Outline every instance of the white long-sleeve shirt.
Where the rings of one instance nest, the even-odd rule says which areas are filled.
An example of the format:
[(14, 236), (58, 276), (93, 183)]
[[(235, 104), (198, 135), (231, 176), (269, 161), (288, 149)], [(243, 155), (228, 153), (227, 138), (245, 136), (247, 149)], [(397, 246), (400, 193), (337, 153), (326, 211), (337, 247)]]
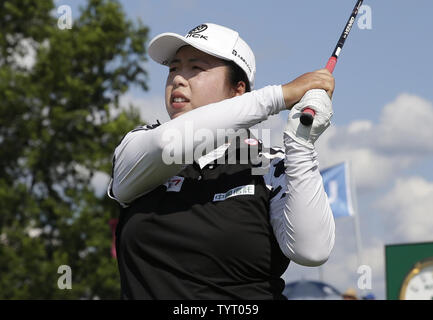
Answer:
[[(184, 143), (177, 147), (178, 158), (183, 159), (193, 154), (199, 147), (203, 150), (213, 150), (215, 145), (224, 151), (224, 145), (218, 145), (218, 133), (224, 130), (233, 130), (246, 129), (286, 109), (281, 86), (267, 86), (267, 87), (216, 103), (210, 104), (190, 111), (151, 130), (134, 130), (127, 134), (116, 149), (114, 155), (113, 177), (108, 189), (108, 195), (124, 206), (165, 183), (185, 167), (182, 162), (167, 164), (163, 160), (167, 155), (168, 137), (176, 137)], [(270, 201), (270, 221), (276, 238), (283, 253), (294, 262), (302, 265), (313, 266), (321, 265), (327, 260), (334, 245), (335, 233), (335, 224), (319, 171), (316, 151), (299, 144), (284, 133), (284, 155), (274, 158), (271, 162), (269, 171), (263, 176), (268, 189), (280, 191)], [(284, 157), (284, 173), (276, 178), (274, 165)], [(201, 129), (209, 133), (207, 140), (191, 139), (190, 134), (199, 133)], [(206, 155), (197, 160), (204, 163)], [(282, 197), (283, 192), (287, 195)]]

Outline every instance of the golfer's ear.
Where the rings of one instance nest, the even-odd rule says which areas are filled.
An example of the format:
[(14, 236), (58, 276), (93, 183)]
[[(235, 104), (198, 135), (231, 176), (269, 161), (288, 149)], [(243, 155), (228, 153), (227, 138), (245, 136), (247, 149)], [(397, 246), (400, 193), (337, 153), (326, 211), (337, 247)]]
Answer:
[(233, 87), (234, 92), (234, 96), (239, 96), (245, 93), (246, 91), (246, 85), (244, 81), (238, 81), (238, 82), (234, 88)]

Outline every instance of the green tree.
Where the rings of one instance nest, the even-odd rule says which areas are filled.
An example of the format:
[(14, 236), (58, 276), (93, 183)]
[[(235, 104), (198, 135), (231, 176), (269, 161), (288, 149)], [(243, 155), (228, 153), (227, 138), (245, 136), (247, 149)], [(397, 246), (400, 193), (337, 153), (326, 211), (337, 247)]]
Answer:
[[(59, 29), (53, 1), (23, 0), (0, 1), (0, 117), (0, 299), (119, 299), (120, 287), (116, 261), (111, 255), (111, 234), (109, 220), (118, 216), (118, 204), (104, 196), (97, 196), (90, 182), (96, 172), (111, 173), (111, 160), (114, 149), (124, 134), (140, 123), (139, 113), (132, 105), (127, 111), (119, 107), (119, 97), (134, 85), (146, 90), (147, 75), (143, 67), (146, 56), (145, 45), (149, 31), (139, 20), (135, 22), (128, 20), (119, 3), (113, 0), (90, 0), (73, 21), (72, 29)], [(72, 271), (72, 290), (59, 290), (57, 283), (60, 276), (57, 272), (60, 265), (69, 265)], [(26, 66), (20, 57), (29, 60)]]

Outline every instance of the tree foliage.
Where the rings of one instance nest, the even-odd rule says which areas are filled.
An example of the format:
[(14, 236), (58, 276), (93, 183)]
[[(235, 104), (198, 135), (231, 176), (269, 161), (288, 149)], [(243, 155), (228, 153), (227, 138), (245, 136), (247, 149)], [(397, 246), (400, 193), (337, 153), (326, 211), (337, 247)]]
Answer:
[[(60, 30), (53, 1), (23, 0), (7, 0), (0, 3), (0, 131), (0, 299), (118, 299), (120, 287), (116, 261), (110, 254), (111, 240), (110, 219), (118, 215), (118, 206), (105, 196), (97, 196), (90, 180), (98, 172), (111, 173), (111, 160), (114, 149), (124, 134), (141, 122), (134, 106), (125, 111), (119, 107), (119, 97), (133, 85), (146, 89), (147, 76), (142, 64), (146, 59), (145, 46), (148, 30), (140, 21), (130, 22), (117, 0), (89, 0), (74, 19), (72, 29)], [(60, 290), (57, 283), (61, 274), (57, 273), (60, 265), (69, 265), (72, 271), (72, 290)]]

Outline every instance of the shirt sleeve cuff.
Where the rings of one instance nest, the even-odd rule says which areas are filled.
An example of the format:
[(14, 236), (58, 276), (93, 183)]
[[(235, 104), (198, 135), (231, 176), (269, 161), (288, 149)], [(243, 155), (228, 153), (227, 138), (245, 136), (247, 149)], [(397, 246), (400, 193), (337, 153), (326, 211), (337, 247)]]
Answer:
[(283, 86), (279, 85), (277, 86), (272, 86), (274, 87), (275, 101), (275, 114), (279, 113), (279, 112), (287, 109), (285, 103), (282, 87)]

